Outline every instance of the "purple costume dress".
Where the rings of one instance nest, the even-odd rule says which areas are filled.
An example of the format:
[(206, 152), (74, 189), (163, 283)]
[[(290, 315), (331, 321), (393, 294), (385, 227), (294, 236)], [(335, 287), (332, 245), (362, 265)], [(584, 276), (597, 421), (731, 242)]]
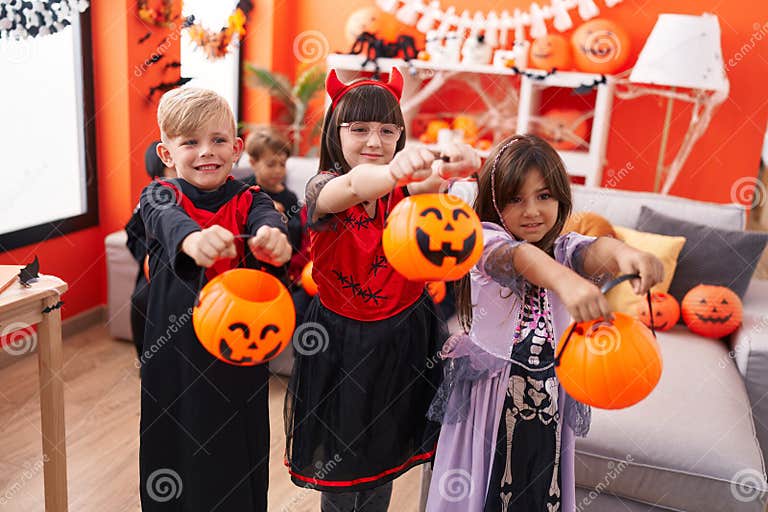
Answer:
[[(469, 334), (451, 337), (442, 351), (447, 363), (446, 379), (430, 409), (431, 417), (442, 421), (427, 505), (427, 512), (534, 511), (575, 511), (574, 436), (585, 436), (589, 428), (590, 409), (567, 395), (559, 384), (554, 371), (554, 348), (571, 318), (556, 293), (533, 285), (515, 273), (508, 257), (500, 267), (498, 258), (495, 265), (487, 264), (495, 250), (511, 248), (521, 244), (500, 226), (486, 221), (483, 225), (485, 244), (482, 257), (470, 273), (473, 310), (472, 328)], [(569, 232), (558, 238), (553, 246), (556, 261), (583, 275), (581, 251), (596, 239)]]

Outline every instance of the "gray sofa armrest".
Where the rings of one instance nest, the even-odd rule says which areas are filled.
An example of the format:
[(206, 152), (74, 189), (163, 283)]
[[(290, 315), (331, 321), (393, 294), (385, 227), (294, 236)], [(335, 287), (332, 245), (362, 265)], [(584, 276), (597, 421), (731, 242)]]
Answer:
[(132, 336), (130, 321), (131, 306), (130, 300), (134, 287), (138, 270), (138, 265), (132, 256), (126, 245), (127, 236), (125, 231), (121, 230), (110, 234), (105, 237), (105, 248), (107, 263), (107, 297), (108, 317), (107, 324), (112, 337), (120, 339), (131, 340)]
[(743, 377), (752, 409), (757, 437), (763, 453), (763, 459), (768, 461), (768, 280), (752, 279), (743, 300), (743, 319), (742, 326), (730, 338), (731, 349), (730, 353)]

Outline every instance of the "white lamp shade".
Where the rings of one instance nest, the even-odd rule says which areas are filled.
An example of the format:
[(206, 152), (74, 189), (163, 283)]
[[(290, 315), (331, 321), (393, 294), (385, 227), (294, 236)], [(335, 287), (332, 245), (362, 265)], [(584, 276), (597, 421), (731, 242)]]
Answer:
[(724, 91), (729, 88), (723, 65), (721, 45), (721, 34), (717, 16), (706, 13), (700, 16), (675, 14), (661, 14), (658, 19), (641, 52), (629, 78), (631, 82), (707, 90)]

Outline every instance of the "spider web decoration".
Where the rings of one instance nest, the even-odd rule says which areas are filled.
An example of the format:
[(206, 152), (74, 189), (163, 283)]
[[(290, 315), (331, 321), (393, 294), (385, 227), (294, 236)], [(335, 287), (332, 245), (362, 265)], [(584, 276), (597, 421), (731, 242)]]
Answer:
[(72, 17), (84, 12), (89, 6), (89, 2), (85, 0), (34, 0), (30, 1), (16, 0), (0, 0), (0, 38), (20, 40), (30, 37), (43, 36), (59, 32), (71, 23)]

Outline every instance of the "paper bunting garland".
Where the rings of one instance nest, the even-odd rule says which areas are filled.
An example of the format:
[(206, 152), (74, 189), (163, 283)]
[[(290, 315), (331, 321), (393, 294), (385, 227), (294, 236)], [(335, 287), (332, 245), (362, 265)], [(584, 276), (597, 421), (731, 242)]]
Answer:
[[(451, 30), (456, 30), (463, 34), (484, 31), (489, 44), (507, 47), (509, 39), (508, 31), (515, 31), (515, 40), (520, 41), (525, 39), (525, 27), (529, 28), (531, 38), (541, 37), (547, 34), (546, 21), (551, 20), (554, 28), (561, 32), (567, 31), (574, 26), (568, 10), (577, 9), (578, 14), (584, 21), (596, 17), (600, 11), (594, 0), (550, 0), (550, 5), (540, 5), (534, 1), (527, 13), (516, 8), (511, 16), (507, 10), (499, 14), (494, 11), (486, 13), (476, 12), (473, 16), (467, 9), (457, 16), (455, 7), (450, 6), (443, 10), (437, 0), (425, 5), (424, 0), (376, 0), (377, 7), (386, 12), (393, 13), (398, 20), (407, 25), (414, 25), (423, 34), (435, 29), (442, 35)], [(610, 8), (615, 6), (623, 0), (604, 0), (606, 7)]]

